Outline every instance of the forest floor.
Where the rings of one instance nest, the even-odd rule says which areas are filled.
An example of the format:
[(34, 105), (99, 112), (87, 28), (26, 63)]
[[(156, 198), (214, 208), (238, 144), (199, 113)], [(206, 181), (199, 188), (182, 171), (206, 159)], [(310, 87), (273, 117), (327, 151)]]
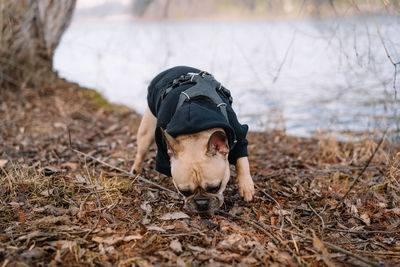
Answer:
[[(220, 212), (201, 216), (184, 210), (182, 201), (174, 191), (171, 179), (155, 172), (155, 146), (148, 154), (141, 177), (132, 177), (127, 173), (132, 165), (136, 147), (136, 133), (141, 117), (128, 107), (109, 104), (94, 91), (60, 80), (57, 84), (39, 89), (22, 89), (17, 92), (2, 90), (0, 106), (0, 266), (46, 265), (55, 266), (85, 266), (90, 265), (113, 266), (246, 266), (250, 265), (297, 266), (392, 266), (400, 264), (400, 155), (396, 146), (386, 139), (375, 153), (380, 137), (367, 136), (356, 142), (338, 142), (333, 136), (323, 135), (319, 138), (309, 139), (286, 136), (283, 132), (249, 133), (249, 150), (252, 173), (256, 186), (256, 194), (253, 201), (246, 203), (238, 196), (235, 171), (225, 191), (225, 202)], [(342, 197), (361, 173), (360, 179), (341, 203)], [(153, 181), (162, 187), (146, 183), (144, 179)], [(372, 160), (364, 172), (362, 171), (373, 154)]]

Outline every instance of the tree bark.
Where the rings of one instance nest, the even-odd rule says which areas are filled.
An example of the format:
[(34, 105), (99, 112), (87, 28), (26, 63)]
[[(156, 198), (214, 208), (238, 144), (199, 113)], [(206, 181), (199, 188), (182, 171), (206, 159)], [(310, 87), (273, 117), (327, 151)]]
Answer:
[(0, 0), (0, 86), (12, 85), (13, 87), (39, 85), (52, 71), (52, 67), (53, 55), (62, 35), (70, 23), (76, 2), (76, 0)]

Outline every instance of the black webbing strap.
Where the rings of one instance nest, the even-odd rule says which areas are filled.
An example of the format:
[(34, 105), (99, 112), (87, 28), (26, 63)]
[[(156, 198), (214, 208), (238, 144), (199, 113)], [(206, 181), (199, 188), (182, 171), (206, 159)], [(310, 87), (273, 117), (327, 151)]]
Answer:
[[(222, 86), (222, 84), (215, 80), (215, 78), (210, 74), (204, 71), (197, 73), (189, 73), (182, 75), (178, 78), (173, 81), (172, 85), (163, 92), (161, 96), (161, 100), (163, 100), (171, 90), (180, 86), (187, 84), (194, 84), (193, 86), (180, 93), (179, 99), (176, 108), (175, 113), (182, 106), (184, 102), (196, 99), (196, 98), (203, 97), (207, 98), (216, 105), (224, 116), (229, 125), (230, 124), (226, 109), (227, 103), (225, 103), (219, 94), (220, 93), (227, 99), (230, 105), (232, 104), (233, 100), (230, 91)], [(233, 149), (237, 141), (236, 139), (235, 132), (232, 132), (232, 142), (230, 145), (230, 149)]]
[(193, 74), (191, 81), (195, 83), (195, 85), (186, 90), (181, 92), (177, 106), (175, 112), (182, 106), (185, 101), (189, 101), (197, 97), (206, 97), (216, 104), (219, 109), (226, 119), (229, 124), (229, 120), (227, 115), (226, 106), (227, 105), (222, 99), (216, 90), (220, 85), (211, 75), (205, 75)]
[(230, 103), (233, 101), (228, 90), (222, 87), (222, 85), (210, 74), (203, 71), (199, 73), (189, 73), (178, 78), (174, 80), (172, 85), (164, 91), (162, 95), (162, 100), (173, 89), (177, 87), (185, 84), (194, 83), (194, 85), (181, 93), (176, 108), (175, 112), (182, 106), (185, 101), (189, 101), (196, 98), (201, 97), (205, 97), (212, 101), (219, 108), (229, 124), (229, 121), (226, 109), (226, 104), (218, 93), (217, 90), (227, 97)]

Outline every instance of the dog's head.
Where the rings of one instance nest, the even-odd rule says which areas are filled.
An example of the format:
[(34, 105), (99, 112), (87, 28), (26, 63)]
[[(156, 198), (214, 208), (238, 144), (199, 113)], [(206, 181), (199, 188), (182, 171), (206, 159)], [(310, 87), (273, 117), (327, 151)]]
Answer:
[(175, 185), (181, 194), (185, 196), (185, 207), (194, 212), (210, 212), (218, 209), (223, 203), (223, 193), (230, 177), (230, 172), (228, 158), (229, 148), (226, 135), (223, 129), (216, 128), (194, 134), (182, 135), (174, 138), (164, 131), (162, 131), (167, 145), (170, 158), (172, 179)]

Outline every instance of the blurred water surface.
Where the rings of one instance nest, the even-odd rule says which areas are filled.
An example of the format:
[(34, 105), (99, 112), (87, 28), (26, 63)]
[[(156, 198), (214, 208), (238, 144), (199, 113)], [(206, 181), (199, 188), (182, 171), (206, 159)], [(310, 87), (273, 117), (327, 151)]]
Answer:
[(400, 61), (400, 18), (390, 17), (366, 17), (331, 19), (306, 19), (251, 21), (226, 21), (208, 22), (204, 21), (178, 22), (94, 21), (75, 20), (65, 34), (56, 52), (54, 66), (61, 76), (85, 86), (97, 89), (111, 101), (126, 104), (143, 114), (146, 104), (146, 89), (152, 78), (162, 70), (177, 65), (189, 65), (211, 72), (216, 78), (232, 91), (235, 109), (242, 123), (247, 123), (252, 130), (285, 129), (288, 134), (310, 137), (318, 128), (340, 132), (373, 130), (388, 125), (396, 129), (399, 102), (395, 97), (393, 82), (395, 70), (387, 56), (383, 44), (394, 61)]

